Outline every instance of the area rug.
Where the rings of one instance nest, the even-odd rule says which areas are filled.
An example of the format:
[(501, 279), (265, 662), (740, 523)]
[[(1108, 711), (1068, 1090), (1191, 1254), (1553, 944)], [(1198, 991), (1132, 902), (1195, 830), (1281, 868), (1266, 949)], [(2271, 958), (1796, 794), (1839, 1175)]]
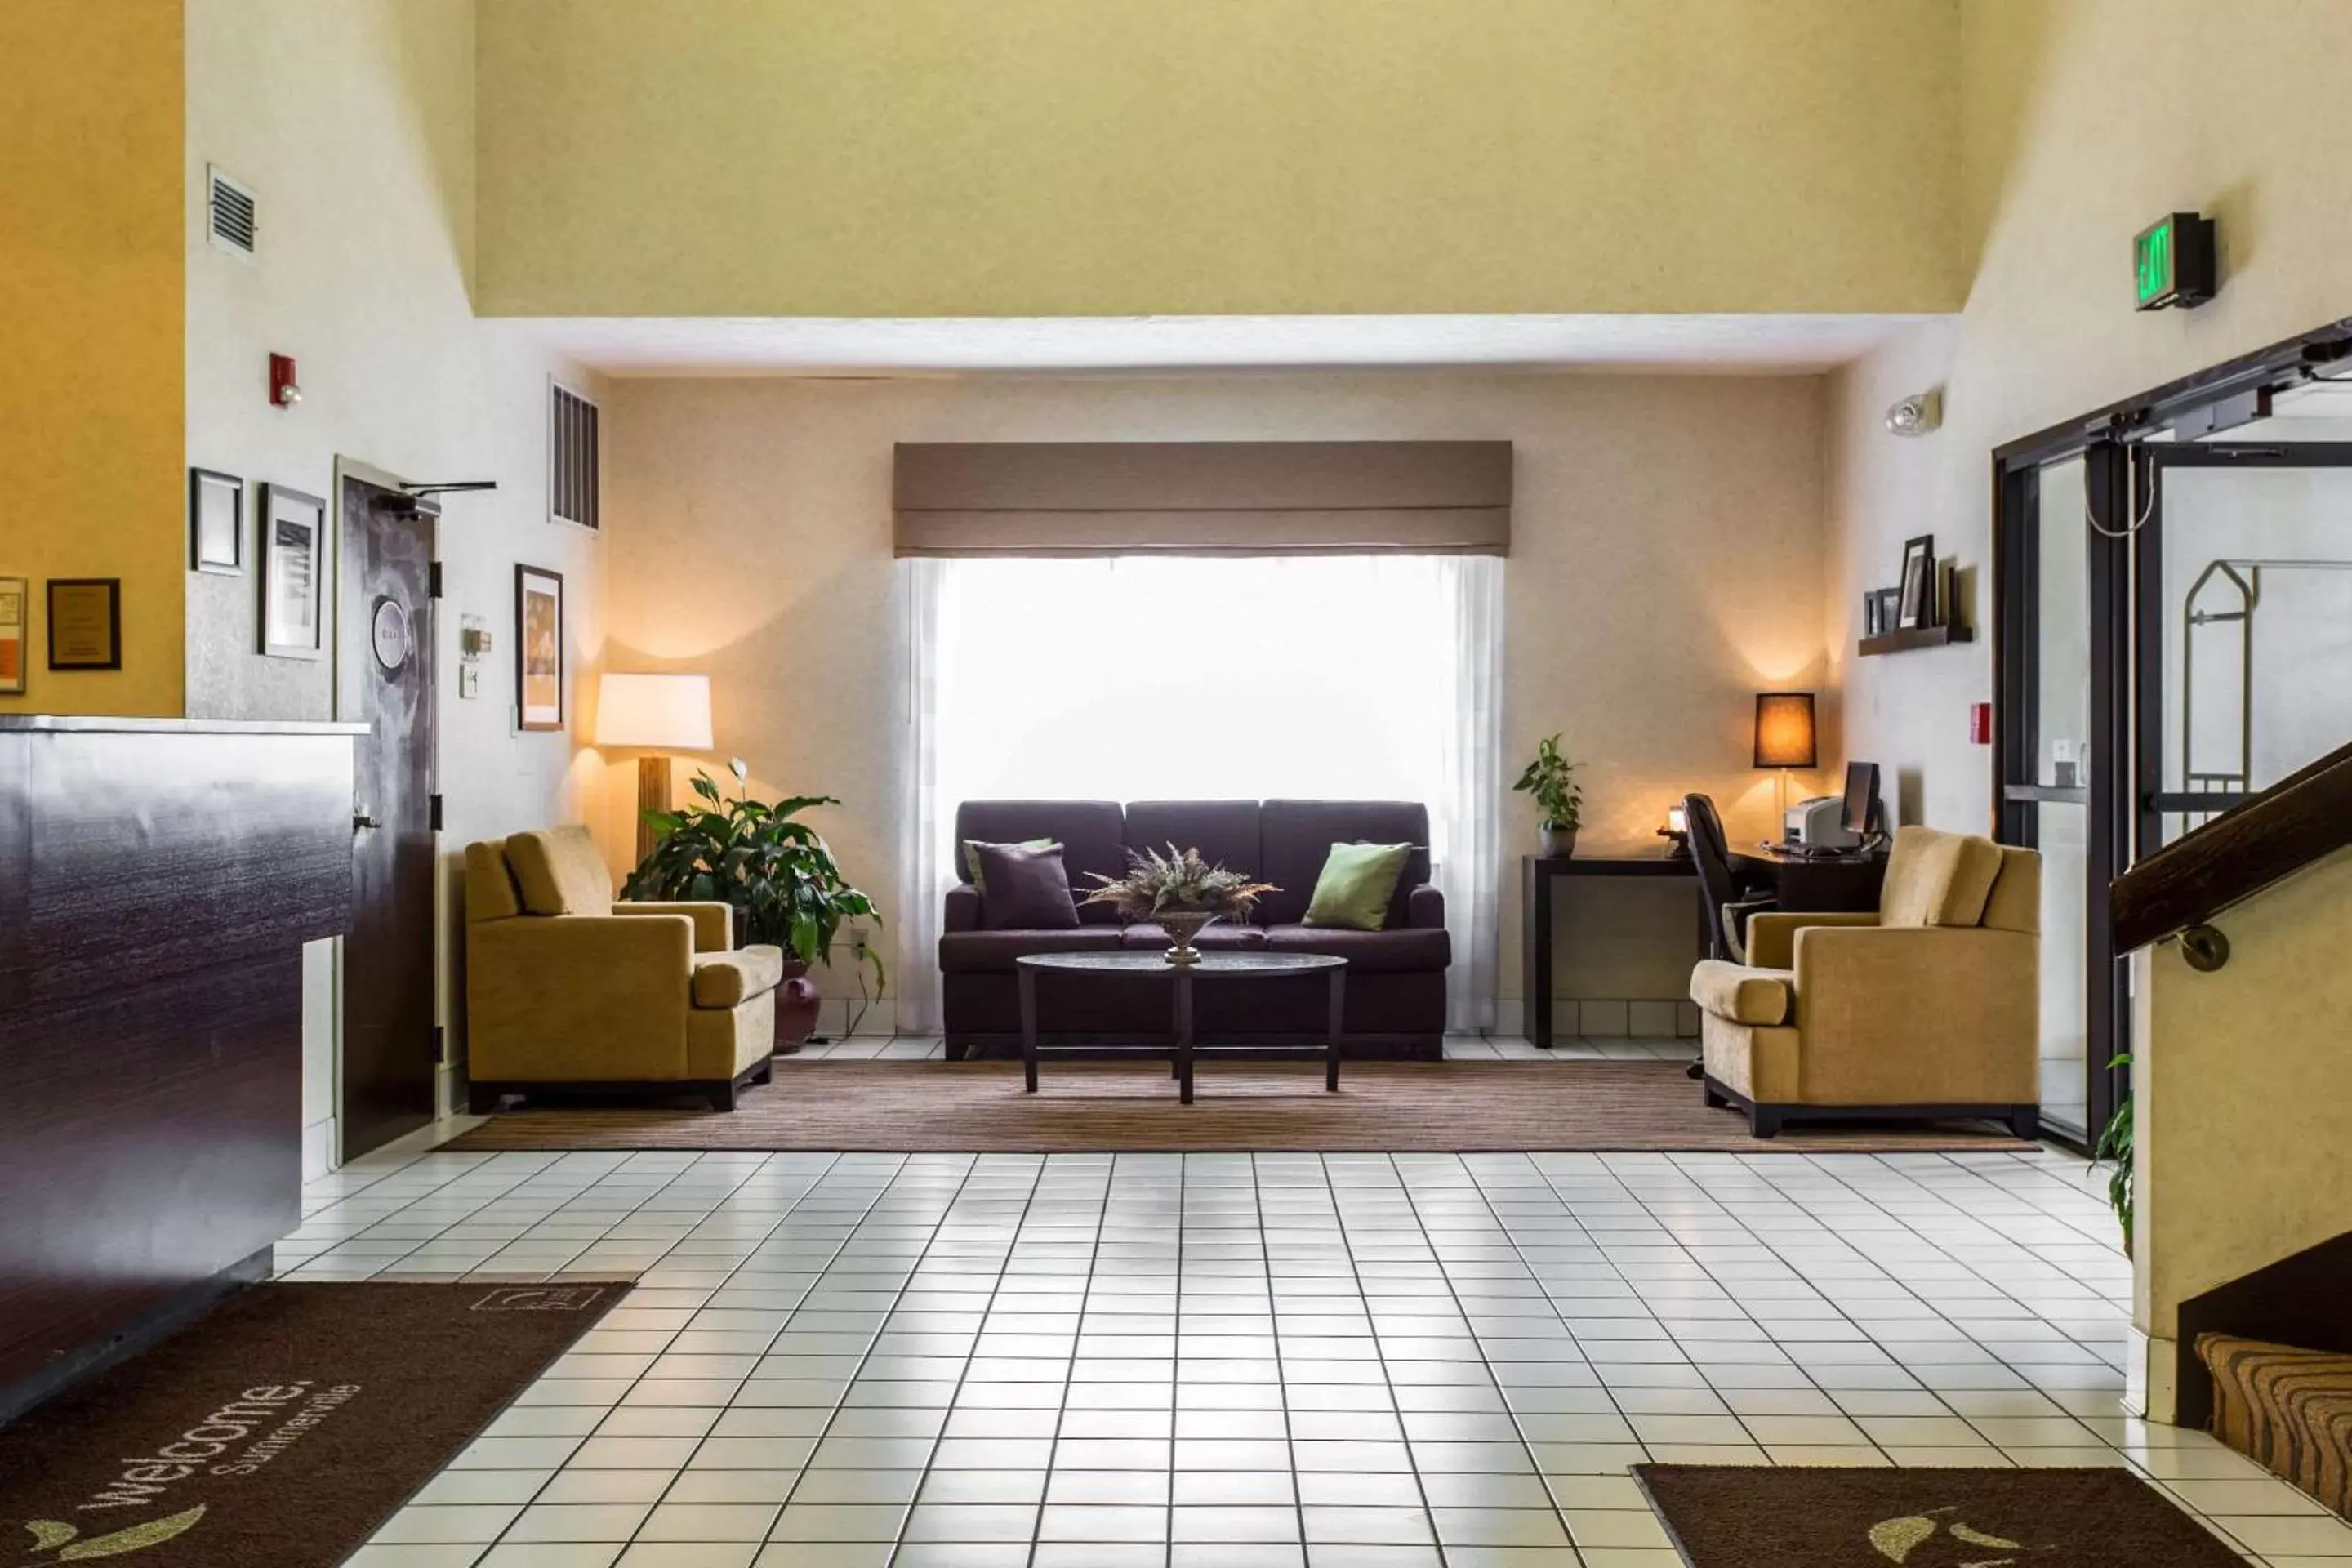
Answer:
[(1643, 1465), (1633, 1469), (1690, 1568), (2021, 1568), (2042, 1563), (2072, 1568), (2245, 1568), (2243, 1559), (2182, 1510), (2134, 1475), (2117, 1468), (1890, 1468)]
[(0, 1433), (0, 1550), (9, 1563), (70, 1563), (133, 1554), (140, 1568), (320, 1568), (341, 1562), (628, 1289), (624, 1284), (526, 1285), (361, 1283), (262, 1284), (240, 1292), (161, 1344), (30, 1412)]
[(1760, 1152), (1993, 1151), (2030, 1148), (1991, 1122), (1891, 1127), (1808, 1123), (1767, 1142), (1750, 1138), (1740, 1114), (1702, 1105), (1699, 1086), (1674, 1063), (1374, 1062), (1347, 1065), (1339, 1094), (1325, 1093), (1320, 1066), (1205, 1063), (1196, 1070), (1196, 1103), (1181, 1105), (1165, 1063), (1047, 1062), (1037, 1094), (1024, 1093), (1019, 1062), (780, 1061), (772, 1084), (746, 1091), (733, 1113), (685, 1105), (563, 1106), (504, 1112), (443, 1146), (462, 1151), (662, 1149), (878, 1152), (1055, 1152), (1115, 1151), (1481, 1152), (1693, 1151)]

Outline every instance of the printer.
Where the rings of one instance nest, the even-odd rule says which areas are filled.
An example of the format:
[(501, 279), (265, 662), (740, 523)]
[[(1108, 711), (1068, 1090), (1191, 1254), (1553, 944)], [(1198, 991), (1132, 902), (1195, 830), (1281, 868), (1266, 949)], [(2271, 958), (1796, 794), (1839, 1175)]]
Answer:
[(1796, 850), (1826, 853), (1859, 849), (1866, 836), (1883, 833), (1883, 817), (1878, 788), (1878, 766), (1871, 763), (1853, 763), (1847, 766), (1844, 795), (1811, 797), (1785, 809), (1782, 844)]
[(1794, 847), (1822, 850), (1858, 848), (1862, 836), (1844, 826), (1844, 802), (1843, 796), (1824, 795), (1801, 801), (1788, 807), (1785, 814), (1783, 842)]

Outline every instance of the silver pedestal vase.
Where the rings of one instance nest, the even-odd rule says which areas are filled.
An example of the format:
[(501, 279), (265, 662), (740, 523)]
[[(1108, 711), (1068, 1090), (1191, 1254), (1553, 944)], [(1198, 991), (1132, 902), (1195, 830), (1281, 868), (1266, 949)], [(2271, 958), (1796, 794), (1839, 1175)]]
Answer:
[(1154, 918), (1171, 938), (1171, 945), (1163, 955), (1164, 962), (1172, 966), (1184, 967), (1195, 965), (1201, 962), (1202, 952), (1193, 941), (1202, 930), (1221, 917), (1213, 911), (1169, 910), (1159, 914)]

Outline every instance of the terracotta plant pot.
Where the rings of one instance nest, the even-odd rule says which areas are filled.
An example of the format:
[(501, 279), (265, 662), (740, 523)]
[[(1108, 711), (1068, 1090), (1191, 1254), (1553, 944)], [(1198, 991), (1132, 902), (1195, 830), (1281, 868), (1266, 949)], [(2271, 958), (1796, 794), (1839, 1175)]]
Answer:
[(1542, 854), (1548, 858), (1573, 858), (1578, 829), (1544, 826), (1540, 830)]
[(786, 956), (783, 965), (783, 977), (775, 993), (773, 1053), (779, 1055), (794, 1053), (814, 1032), (819, 1016), (820, 994), (816, 984), (808, 975), (808, 965), (795, 957)]

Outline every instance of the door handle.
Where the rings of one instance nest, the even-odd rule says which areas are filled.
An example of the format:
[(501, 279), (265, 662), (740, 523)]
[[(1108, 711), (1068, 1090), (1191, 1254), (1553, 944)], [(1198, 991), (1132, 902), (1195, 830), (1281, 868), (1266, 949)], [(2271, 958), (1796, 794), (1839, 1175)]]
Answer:
[(379, 827), (382, 824), (373, 816), (355, 811), (352, 816), (352, 826), (354, 833)]

